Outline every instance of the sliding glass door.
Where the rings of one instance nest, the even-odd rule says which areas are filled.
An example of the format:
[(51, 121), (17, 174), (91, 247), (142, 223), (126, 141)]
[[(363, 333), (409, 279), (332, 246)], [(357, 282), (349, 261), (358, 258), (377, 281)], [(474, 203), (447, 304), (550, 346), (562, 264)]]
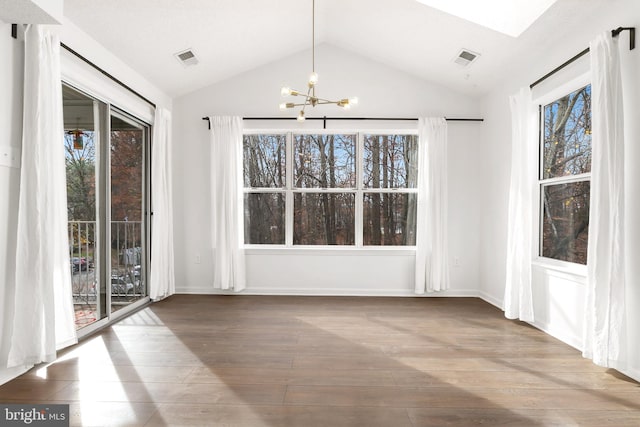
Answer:
[(107, 300), (100, 288), (100, 267), (97, 262), (101, 253), (98, 243), (98, 203), (97, 196), (98, 190), (100, 133), (98, 129), (98, 112), (101, 106), (99, 102), (67, 86), (63, 86), (64, 136), (67, 192), (68, 227), (73, 299), (75, 311), (76, 327), (81, 328), (106, 317)]
[(63, 84), (64, 139), (66, 158), (68, 225), (73, 296), (77, 329), (103, 321), (108, 321), (116, 311), (121, 312), (147, 298), (146, 274), (147, 234), (147, 164), (149, 141), (149, 127), (141, 121), (69, 86)]
[(145, 257), (145, 226), (144, 219), (145, 195), (145, 158), (148, 135), (148, 129), (145, 124), (125, 114), (112, 111), (110, 119), (110, 178), (111, 219), (110, 228), (111, 306), (113, 312), (146, 296)]

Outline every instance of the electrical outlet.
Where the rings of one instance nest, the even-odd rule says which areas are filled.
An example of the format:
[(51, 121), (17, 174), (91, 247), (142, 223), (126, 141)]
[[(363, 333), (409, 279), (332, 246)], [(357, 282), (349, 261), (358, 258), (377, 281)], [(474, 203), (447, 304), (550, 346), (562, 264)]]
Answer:
[(454, 257), (453, 260), (453, 266), (456, 267), (460, 267), (460, 261), (459, 257)]
[(6, 146), (0, 146), (0, 166), (4, 166), (14, 168), (20, 168), (21, 164), (20, 153), (20, 148), (4, 145)]
[(197, 264), (201, 264), (201, 256), (199, 253), (195, 255), (195, 263)]

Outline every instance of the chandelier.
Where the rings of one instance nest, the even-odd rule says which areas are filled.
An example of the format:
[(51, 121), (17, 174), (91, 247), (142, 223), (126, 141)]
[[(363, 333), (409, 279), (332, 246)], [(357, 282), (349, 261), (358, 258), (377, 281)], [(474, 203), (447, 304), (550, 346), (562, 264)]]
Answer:
[(66, 131), (66, 135), (67, 134), (73, 137), (73, 148), (77, 150), (82, 150), (84, 147), (84, 142), (83, 137), (88, 134), (80, 129), (79, 121), (80, 123), (80, 116), (77, 119), (77, 125), (75, 130)]
[(312, 0), (312, 72), (308, 78), (306, 94), (304, 92), (287, 87), (281, 89), (281, 97), (294, 96), (299, 96), (304, 97), (304, 102), (294, 103), (296, 102), (286, 102), (280, 104), (280, 109), (284, 110), (297, 107), (302, 107), (297, 117), (298, 121), (305, 121), (305, 108), (308, 106), (314, 107), (317, 105), (330, 104), (334, 104), (345, 109), (349, 109), (353, 105), (357, 104), (357, 98), (345, 98), (337, 101), (333, 101), (316, 96), (316, 85), (318, 81), (318, 75), (315, 71), (315, 0)]

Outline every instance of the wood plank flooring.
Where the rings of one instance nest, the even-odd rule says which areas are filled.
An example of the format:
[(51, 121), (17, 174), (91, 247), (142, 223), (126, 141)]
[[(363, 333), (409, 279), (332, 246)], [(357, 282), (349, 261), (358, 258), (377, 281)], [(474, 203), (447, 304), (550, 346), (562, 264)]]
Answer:
[(615, 371), (597, 367), (572, 348), (523, 323), (506, 320), (498, 309), (478, 299), (446, 298), (273, 297), (269, 296), (177, 296), (152, 305), (62, 353), (54, 364), (40, 366), (0, 388), (0, 402), (70, 403), (71, 425), (94, 426), (240, 426), (363, 427), (472, 426), (640, 426), (640, 385)]

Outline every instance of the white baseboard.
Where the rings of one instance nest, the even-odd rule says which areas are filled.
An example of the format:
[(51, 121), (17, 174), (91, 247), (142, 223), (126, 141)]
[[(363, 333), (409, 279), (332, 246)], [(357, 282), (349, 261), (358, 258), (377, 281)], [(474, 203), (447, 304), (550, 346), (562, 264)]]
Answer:
[(580, 351), (582, 351), (582, 337), (571, 334), (566, 333), (566, 331), (559, 331), (554, 328), (546, 322), (535, 321), (533, 322), (528, 322), (533, 326), (539, 329), (549, 335), (571, 346)]
[(357, 290), (331, 289), (282, 289), (276, 288), (254, 289), (247, 288), (240, 292), (236, 292), (228, 290), (215, 289), (207, 287), (208, 288), (190, 288), (176, 289), (177, 294), (227, 295), (267, 295), (290, 296), (397, 296), (404, 297), (413, 295), (409, 291), (393, 290), (375, 290), (365, 289)]
[[(574, 335), (558, 333), (554, 329), (549, 327), (546, 323), (538, 322), (533, 322), (532, 325), (549, 335), (557, 339), (581, 352), (582, 352), (582, 338)], [(610, 362), (610, 367), (631, 378), (640, 383), (640, 370), (628, 366), (624, 366), (620, 364)]]
[(623, 374), (635, 380), (635, 381), (640, 382), (640, 370), (631, 368), (623, 367), (616, 367), (615, 369), (622, 373)]
[(412, 290), (390, 289), (344, 289), (340, 288), (292, 289), (267, 288), (263, 289), (252, 289), (248, 288), (240, 292), (236, 292), (211, 288), (198, 287), (200, 288), (176, 288), (176, 294), (215, 295), (270, 295), (293, 296), (368, 296), (391, 297), (479, 297), (478, 291), (473, 289), (461, 290), (454, 289), (441, 292), (428, 293), (421, 295), (415, 294)]
[[(555, 329), (550, 325), (545, 322), (536, 321), (532, 322), (528, 322), (533, 326), (551, 336), (581, 351), (582, 343), (582, 338), (571, 334), (567, 334), (566, 331), (559, 331)], [(495, 297), (484, 292), (480, 291), (478, 296), (485, 301), (504, 311), (503, 302)]]
[(482, 291), (477, 291), (478, 295), (478, 297), (485, 301), (486, 302), (504, 311), (503, 302), (503, 301), (488, 294)]

